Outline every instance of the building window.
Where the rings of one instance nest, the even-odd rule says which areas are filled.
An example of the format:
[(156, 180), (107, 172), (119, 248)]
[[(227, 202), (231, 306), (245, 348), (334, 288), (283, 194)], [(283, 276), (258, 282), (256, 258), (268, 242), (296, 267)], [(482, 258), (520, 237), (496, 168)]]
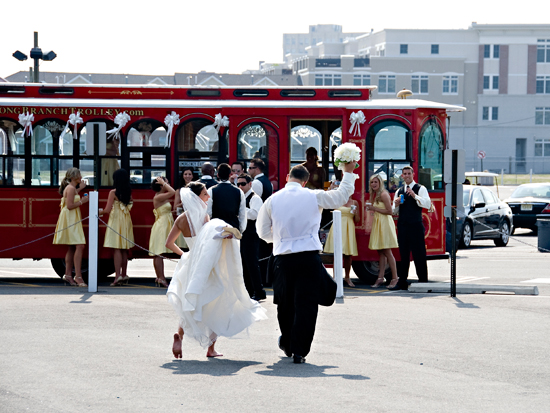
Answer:
[(443, 76), (443, 89), (442, 93), (445, 94), (458, 94), (458, 76)]
[(400, 47), (400, 54), (408, 54), (408, 44), (401, 44)]
[(431, 54), (439, 54), (439, 45), (437, 44), (432, 44), (431, 47)]
[(535, 142), (535, 156), (550, 156), (550, 139), (536, 139)]
[(358, 74), (360, 75), (354, 75), (353, 84), (355, 86), (363, 86), (370, 85), (370, 75), (362, 75)]
[(482, 110), (483, 108), (482, 118), (483, 120), (494, 121), (498, 120), (498, 107), (483, 107)]
[(424, 94), (428, 94), (428, 76), (426, 75), (417, 76), (419, 75), (414, 75), (412, 76), (411, 87), (411, 91), (414, 93)]
[(395, 75), (380, 75), (378, 81), (378, 91), (380, 94), (384, 94), (395, 93)]
[(535, 117), (535, 124), (538, 125), (550, 125), (550, 107), (538, 107), (536, 108)]
[(537, 76), (536, 79), (536, 93), (539, 94), (550, 94), (550, 76)]
[(541, 63), (550, 62), (550, 39), (538, 39), (537, 42), (537, 62)]
[(483, 89), (486, 90), (498, 90), (499, 86), (499, 76), (497, 75), (485, 75), (483, 78)]
[(484, 58), (493, 58), (498, 59), (500, 54), (500, 45), (484, 45)]
[(341, 81), (341, 75), (339, 74), (316, 74), (315, 77), (315, 85), (318, 86), (339, 86), (342, 84)]

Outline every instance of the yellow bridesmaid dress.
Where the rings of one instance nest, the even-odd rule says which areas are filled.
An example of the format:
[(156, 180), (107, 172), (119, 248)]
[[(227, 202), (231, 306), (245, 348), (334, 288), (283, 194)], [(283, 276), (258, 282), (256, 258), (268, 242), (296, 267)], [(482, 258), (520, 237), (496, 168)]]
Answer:
[(165, 253), (169, 253), (173, 252), (165, 247), (166, 241), (174, 223), (171, 207), (171, 203), (166, 203), (158, 208), (153, 210), (155, 217), (155, 221), (152, 227), (149, 242), (149, 256), (159, 255)]
[[(60, 205), (61, 210), (56, 227), (56, 232), (54, 236), (53, 244), (73, 245), (86, 244), (85, 238), (81, 221), (81, 215), (80, 206), (71, 210), (68, 209), (66, 204), (65, 197), (62, 197)], [(80, 196), (75, 194), (74, 201), (76, 203), (80, 202)], [(67, 229), (59, 231), (66, 227)], [(73, 224), (78, 222), (78, 224), (74, 225)]]
[[(119, 249), (131, 249), (134, 245), (134, 240), (133, 227), (130, 212), (134, 203), (126, 205), (116, 199), (109, 214), (108, 226), (111, 227), (106, 229), (106, 233), (104, 243), (104, 247)], [(117, 234), (121, 234), (125, 239)], [(117, 233), (110, 229), (113, 228)]]
[[(355, 231), (354, 214), (351, 213), (351, 207), (341, 207), (337, 209), (342, 212), (342, 247), (343, 255), (357, 256), (358, 254)], [(333, 230), (333, 225), (331, 228), (325, 244), (324, 252), (330, 253), (334, 253)]]
[[(369, 249), (374, 250), (378, 250), (398, 247), (395, 225), (392, 215), (388, 215), (375, 212), (374, 215), (370, 237), (369, 245)], [(384, 209), (385, 207), (384, 203), (380, 201), (376, 201), (373, 206), (375, 207)]]

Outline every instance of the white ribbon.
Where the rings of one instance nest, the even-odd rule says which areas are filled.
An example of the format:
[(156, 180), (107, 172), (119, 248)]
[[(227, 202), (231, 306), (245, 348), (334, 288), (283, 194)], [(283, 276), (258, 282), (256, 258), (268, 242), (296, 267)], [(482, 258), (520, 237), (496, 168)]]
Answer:
[(170, 147), (171, 143), (171, 138), (172, 132), (174, 125), (178, 125), (180, 122), (180, 118), (179, 116), (176, 112), (172, 111), (170, 115), (166, 115), (164, 122), (167, 127), (167, 131), (165, 148), (166, 148)]
[(106, 132), (112, 134), (108, 136), (108, 139), (114, 136), (115, 136), (116, 139), (119, 139), (119, 135), (122, 128), (129, 122), (131, 118), (126, 112), (122, 112), (118, 114), (117, 114), (114, 120), (114, 123), (118, 126)]
[(27, 112), (27, 114), (19, 114), (19, 122), (23, 127), (23, 136), (27, 135), (28, 136), (32, 136), (33, 132), (32, 125), (33, 120), (34, 122), (34, 115), (31, 113)]
[(67, 123), (59, 137), (59, 147), (60, 155), (64, 155), (63, 140), (64, 136), (65, 136), (70, 124), (74, 126), (74, 128), (73, 139), (77, 139), (77, 125), (83, 123), (83, 120), (81, 116), (80, 117), (80, 112), (75, 113), (77, 114), (71, 113), (67, 122)]
[(229, 120), (226, 115), (225, 117), (224, 115), (223, 118), (220, 112), (219, 114), (215, 115), (214, 126), (219, 133), (221, 127), (225, 127), (229, 126)]
[(356, 136), (360, 136), (361, 135), (361, 131), (360, 126), (361, 124), (365, 123), (366, 119), (364, 114), (361, 110), (357, 112), (353, 112), (350, 116), (351, 128), (349, 129), (349, 133)]

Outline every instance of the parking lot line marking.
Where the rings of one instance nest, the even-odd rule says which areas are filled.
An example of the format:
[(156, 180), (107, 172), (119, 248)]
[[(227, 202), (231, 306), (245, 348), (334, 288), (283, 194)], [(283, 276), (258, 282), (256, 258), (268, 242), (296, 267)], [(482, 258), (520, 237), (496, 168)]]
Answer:
[(550, 278), (539, 278), (535, 279), (528, 280), (522, 281), (519, 282), (523, 283), (549, 283), (550, 285)]
[[(29, 274), (28, 273), (18, 272), (12, 271), (0, 270), (0, 274), (9, 274), (24, 275), (29, 276)], [(53, 270), (52, 271), (53, 273)]]

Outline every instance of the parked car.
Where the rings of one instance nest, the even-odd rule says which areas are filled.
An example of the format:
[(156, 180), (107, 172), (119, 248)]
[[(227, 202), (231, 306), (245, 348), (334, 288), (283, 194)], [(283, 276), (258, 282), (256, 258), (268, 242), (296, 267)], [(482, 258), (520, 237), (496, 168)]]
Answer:
[(493, 239), (496, 246), (507, 246), (513, 226), (513, 222), (512, 210), (505, 202), (501, 201), (495, 193), (489, 189), (474, 185), (463, 185), (463, 193), (464, 215), (457, 218), (457, 241), (462, 248), (468, 248), (473, 240), (486, 239)]
[(550, 183), (533, 183), (520, 185), (505, 202), (509, 205), (512, 210), (514, 223), (514, 228), (528, 228), (536, 232), (537, 228), (536, 223), (538, 214), (550, 214)]

